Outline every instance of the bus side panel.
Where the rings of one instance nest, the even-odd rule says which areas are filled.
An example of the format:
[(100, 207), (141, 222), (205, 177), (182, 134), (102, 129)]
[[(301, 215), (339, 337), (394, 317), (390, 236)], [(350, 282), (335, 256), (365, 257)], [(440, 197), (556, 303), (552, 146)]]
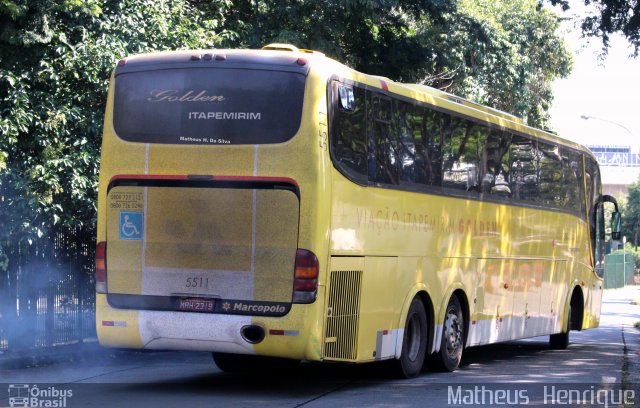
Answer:
[(600, 322), (601, 303), (604, 285), (604, 282), (599, 278), (597, 278), (593, 270), (584, 264), (576, 263), (576, 280), (582, 289), (584, 298), (584, 312), (583, 323), (581, 329), (585, 329), (598, 327)]
[[(583, 324), (583, 329), (591, 328), (595, 328), (599, 326), (600, 320), (601, 306), (603, 291), (603, 282), (597, 279), (592, 285), (588, 291), (589, 295), (589, 300), (588, 304), (587, 315)], [(590, 273), (594, 272), (588, 271)]]
[(488, 259), (480, 259), (478, 265), (478, 271), (481, 277), (479, 295), (477, 299), (478, 307), (479, 312), (472, 322), (473, 324), (473, 334), (471, 337), (471, 345), (487, 344), (499, 341), (504, 330), (500, 330), (503, 325), (505, 317), (511, 315), (513, 308), (513, 289), (508, 286), (513, 277), (513, 272), (508, 261)]
[(569, 278), (568, 266), (566, 261), (556, 261), (554, 262), (545, 262), (544, 269), (541, 300), (540, 307), (540, 314), (545, 320), (538, 334), (544, 334), (557, 333), (561, 328), (564, 301), (568, 287), (567, 282)]
[[(360, 319), (358, 327), (358, 346), (357, 361), (364, 361), (391, 357), (395, 355), (396, 341), (402, 339), (401, 331), (398, 326), (399, 307), (402, 303), (403, 294), (401, 286), (405, 283), (401, 276), (402, 272), (398, 270), (398, 257), (365, 257), (365, 266), (363, 275), (360, 305)], [(410, 276), (415, 276), (415, 260), (414, 262), (414, 270), (410, 272)]]
[(472, 323), (470, 345), (478, 345), (548, 334), (556, 332), (562, 311), (558, 309), (558, 304), (562, 304), (567, 285), (562, 283), (570, 278), (566, 272), (566, 262), (540, 259), (479, 259), (478, 273), (481, 277), (478, 300), (478, 312)]

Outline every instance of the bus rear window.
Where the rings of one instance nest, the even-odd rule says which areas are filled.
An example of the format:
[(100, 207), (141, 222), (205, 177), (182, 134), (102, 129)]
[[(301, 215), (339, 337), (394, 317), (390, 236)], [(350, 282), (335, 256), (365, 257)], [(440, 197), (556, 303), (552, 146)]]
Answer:
[(179, 144), (260, 144), (285, 142), (293, 137), (300, 127), (305, 80), (305, 76), (298, 73), (264, 70), (197, 68), (184, 69), (170, 69), (117, 74), (115, 82), (114, 127), (118, 136), (126, 141), (148, 143)]

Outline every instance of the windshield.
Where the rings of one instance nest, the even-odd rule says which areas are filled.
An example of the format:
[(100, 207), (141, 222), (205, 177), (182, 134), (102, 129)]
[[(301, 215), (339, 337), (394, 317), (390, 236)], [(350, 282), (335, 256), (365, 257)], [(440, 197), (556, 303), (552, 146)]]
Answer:
[(115, 85), (114, 128), (119, 137), (130, 142), (177, 144), (251, 144), (278, 143), (290, 140), (299, 129), (301, 118), (305, 79), (304, 74), (268, 70), (195, 68), (183, 69), (171, 69), (123, 73), (116, 76)]

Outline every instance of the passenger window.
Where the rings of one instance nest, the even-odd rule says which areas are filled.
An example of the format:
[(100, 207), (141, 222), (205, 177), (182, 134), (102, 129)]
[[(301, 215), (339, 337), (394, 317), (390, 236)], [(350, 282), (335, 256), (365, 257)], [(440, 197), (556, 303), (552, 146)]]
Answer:
[(580, 213), (582, 217), (585, 211), (584, 203), (585, 201), (584, 190), (582, 181), (583, 179), (582, 156), (579, 154), (567, 149), (561, 149), (561, 153), (563, 160), (563, 180), (562, 184), (566, 186), (565, 193), (567, 197), (567, 208)]
[(480, 189), (482, 193), (507, 198), (511, 196), (510, 181), (509, 150), (511, 139), (511, 134), (495, 129), (491, 129), (484, 145), (482, 155), (482, 161), (481, 181)]
[(510, 188), (513, 199), (531, 202), (536, 202), (538, 195), (538, 178), (539, 156), (536, 142), (522, 137), (513, 135), (510, 148)]
[(387, 97), (379, 95), (373, 94), (372, 101), (373, 99), (373, 107), (374, 117), (376, 121), (388, 124), (391, 122), (391, 100)]
[(538, 148), (540, 152), (539, 187), (539, 193), (540, 203), (546, 206), (558, 208), (567, 208), (568, 200), (566, 192), (567, 186), (563, 185), (563, 165), (558, 146), (542, 143), (538, 143)]
[(482, 147), (486, 140), (488, 131), (486, 127), (476, 125), (466, 120), (442, 114), (441, 136), (444, 141), (443, 164), (443, 187), (450, 189), (472, 192), (479, 192), (479, 174), (482, 155)]
[(424, 183), (430, 186), (442, 186), (443, 174), (443, 141), (440, 127), (442, 122), (442, 113), (429, 109), (421, 109), (417, 118), (420, 122), (420, 130), (419, 137), (421, 141), (420, 146), (422, 150), (424, 159)]
[[(339, 108), (335, 110), (332, 123), (331, 140), (331, 148), (334, 159), (340, 169), (349, 173), (350, 177), (363, 184), (367, 184), (367, 144), (366, 121), (366, 104), (365, 91), (357, 87), (353, 89), (353, 108), (351, 111)], [(344, 85), (334, 81), (334, 98), (341, 98), (338, 88)], [(339, 106), (337, 102), (335, 106)]]
[[(419, 133), (414, 130), (416, 123), (414, 119), (414, 105), (400, 101), (395, 101), (394, 118), (399, 142), (400, 182), (403, 184), (411, 184), (415, 182), (418, 177), (419, 169), (424, 166), (424, 162), (418, 153), (417, 146), (421, 139), (416, 140), (416, 137)], [(422, 150), (420, 154), (424, 153)]]
[(390, 184), (399, 184), (399, 143), (396, 135), (392, 133), (391, 120), (391, 102), (388, 98), (375, 94), (371, 94), (371, 110), (368, 114), (371, 119), (371, 131), (368, 138), (368, 168), (369, 180), (377, 183)]

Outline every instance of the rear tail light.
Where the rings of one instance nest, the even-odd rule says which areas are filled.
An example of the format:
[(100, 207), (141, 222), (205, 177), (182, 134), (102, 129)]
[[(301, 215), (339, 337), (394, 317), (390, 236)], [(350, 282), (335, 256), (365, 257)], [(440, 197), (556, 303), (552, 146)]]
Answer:
[(106, 253), (107, 247), (106, 242), (100, 242), (97, 244), (95, 257), (96, 267), (95, 277), (96, 285), (96, 292), (101, 294), (107, 293), (107, 276)]
[(293, 291), (293, 303), (313, 303), (317, 296), (319, 268), (319, 263), (317, 257), (313, 252), (303, 249), (298, 249), (296, 253), (295, 268)]

